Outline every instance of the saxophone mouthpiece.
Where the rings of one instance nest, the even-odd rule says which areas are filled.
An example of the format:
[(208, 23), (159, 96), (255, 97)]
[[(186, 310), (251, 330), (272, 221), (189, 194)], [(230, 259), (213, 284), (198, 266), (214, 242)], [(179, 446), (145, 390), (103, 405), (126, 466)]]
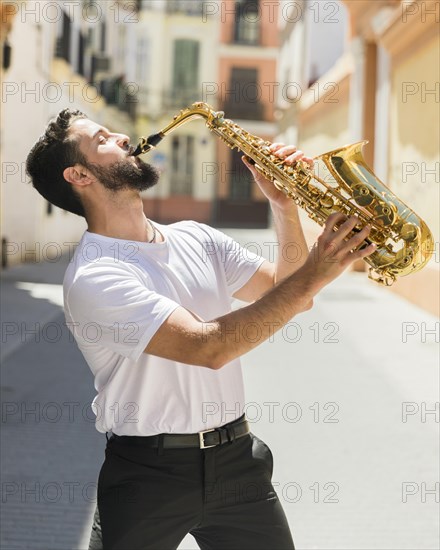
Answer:
[(138, 144), (134, 151), (130, 155), (135, 157), (141, 154), (142, 153), (142, 149), (140, 144)]
[(137, 156), (148, 152), (161, 142), (164, 136), (163, 132), (158, 132), (160, 133), (150, 135), (148, 138), (143, 138), (145, 137), (140, 138), (139, 144), (133, 152), (131, 156)]

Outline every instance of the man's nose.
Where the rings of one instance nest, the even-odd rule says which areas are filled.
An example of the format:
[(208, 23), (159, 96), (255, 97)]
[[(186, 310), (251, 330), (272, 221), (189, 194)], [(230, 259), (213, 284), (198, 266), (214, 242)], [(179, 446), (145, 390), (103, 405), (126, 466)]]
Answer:
[(116, 141), (119, 146), (124, 149), (128, 149), (130, 138), (127, 136), (123, 134), (118, 134), (117, 137)]

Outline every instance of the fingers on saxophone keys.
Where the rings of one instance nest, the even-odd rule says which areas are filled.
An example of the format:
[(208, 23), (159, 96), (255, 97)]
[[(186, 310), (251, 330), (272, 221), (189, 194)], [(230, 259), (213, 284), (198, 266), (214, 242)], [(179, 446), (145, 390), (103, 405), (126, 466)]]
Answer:
[(362, 244), (369, 234), (372, 227), (368, 225), (363, 227), (360, 231), (356, 233), (346, 241), (344, 245), (341, 248), (342, 253), (346, 254), (352, 251)]
[(377, 246), (375, 243), (371, 243), (365, 248), (353, 252), (354, 260), (359, 259), (366, 257), (370, 255), (377, 250)]
[(322, 235), (328, 247), (334, 247), (339, 250), (346, 248), (343, 245), (345, 239), (356, 226), (359, 222), (359, 218), (355, 216), (347, 217), (343, 212), (337, 212), (328, 217), (325, 229)]
[(302, 159), (302, 160), (308, 164), (310, 168), (313, 168), (315, 162), (313, 158), (304, 156)]
[(308, 157), (306, 157), (302, 151), (297, 151), (292, 154), (286, 157), (285, 160), (285, 164), (292, 165), (301, 160), (301, 161), (305, 162), (311, 167), (313, 167), (314, 162), (312, 158)]
[(291, 154), (297, 152), (297, 147), (293, 145), (283, 145), (283, 146), (277, 149), (274, 153), (275, 155), (279, 157), (287, 160)]
[(292, 153), (294, 154), (288, 154), (290, 155), (285, 158), (285, 163), (289, 165), (295, 164), (298, 161), (303, 159), (304, 155), (305, 154), (301, 151), (296, 151)]
[[(356, 216), (351, 216), (343, 222), (338, 231), (338, 233), (341, 237), (345, 237), (358, 225), (360, 221), (358, 217)], [(344, 235), (341, 234), (344, 233)]]
[(286, 145), (283, 143), (275, 142), (277, 143), (272, 143), (270, 147), (269, 146), (269, 151), (273, 153), (274, 153)]
[(348, 260), (353, 261), (364, 258), (368, 256), (374, 252), (377, 248), (376, 243), (371, 243), (367, 246), (363, 248), (358, 248), (368, 236), (371, 230), (371, 225), (367, 225), (358, 232), (354, 236), (347, 240), (346, 244), (342, 248), (342, 254), (348, 254)]
[(284, 161), (283, 164), (292, 165), (301, 160), (307, 163), (311, 167), (313, 167), (314, 161), (311, 157), (306, 157), (302, 151), (298, 151), (296, 146), (292, 145), (287, 145), (287, 146), (283, 143), (273, 143), (269, 148), (270, 152)]
[[(324, 230), (322, 234), (323, 237), (330, 236), (333, 232), (335, 226), (338, 226), (348, 218), (343, 212), (338, 211), (330, 215), (327, 219), (325, 223)], [(354, 227), (355, 223), (353, 226)]]

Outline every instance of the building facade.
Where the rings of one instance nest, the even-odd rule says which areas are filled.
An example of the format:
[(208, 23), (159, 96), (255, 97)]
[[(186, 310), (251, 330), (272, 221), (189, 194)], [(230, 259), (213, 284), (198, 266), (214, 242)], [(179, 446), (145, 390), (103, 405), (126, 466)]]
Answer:
[[(223, 109), (227, 116), (252, 133), (272, 141), (275, 134), (276, 73), (278, 34), (277, 12), (272, 5), (254, 0), (211, 2), (200, 0), (139, 0), (135, 2), (95, 0), (55, 3), (48, 0), (21, 0), (1, 3), (2, 29), (2, 122), (1, 126), (2, 156), (2, 265), (7, 266), (18, 262), (44, 260), (72, 249), (86, 227), (83, 219), (52, 206), (34, 191), (25, 173), (25, 158), (49, 121), (64, 107), (77, 109), (111, 130), (127, 133), (134, 144), (140, 136), (148, 136), (169, 124), (175, 114), (195, 101), (206, 101), (215, 109)], [(145, 215), (163, 223), (190, 219), (219, 225), (267, 227), (269, 214), (268, 204), (237, 153), (211, 135), (202, 120), (182, 125), (147, 156), (162, 172), (159, 184), (143, 194)]]
[[(438, 313), (439, 295), (439, 253), (438, 246), (440, 234), (438, 210), (439, 202), (439, 140), (438, 123), (440, 111), (439, 53), (440, 49), (438, 26), (440, 19), (440, 4), (436, 2), (381, 0), (375, 2), (348, 0), (343, 2), (318, 3), (306, 2), (297, 3), (300, 9), (280, 16), (280, 29), (282, 40), (279, 77), (288, 93), (278, 96), (280, 115), (278, 139), (297, 141), (301, 149), (313, 156), (362, 139), (370, 141), (364, 149), (365, 159), (380, 179), (430, 226), (436, 244), (431, 262), (421, 271), (398, 281), (391, 289), (434, 313)], [(314, 239), (319, 231), (318, 226), (304, 219), (310, 240)], [(324, 57), (317, 56), (319, 51), (327, 51)], [(356, 268), (363, 269), (366, 263), (362, 262)], [(288, 73), (289, 59), (292, 72)], [(322, 49), (321, 39), (327, 47)]]
[[(137, 74), (135, 79), (138, 89), (137, 97), (138, 101), (136, 126), (138, 136), (148, 136), (167, 126), (176, 114), (193, 103), (204, 99), (204, 90), (215, 82), (218, 56), (218, 16), (207, 7), (209, 3), (198, 0), (181, 1), (166, 0), (158, 2), (142, 2), (140, 6), (140, 20), (136, 30), (137, 36)], [(212, 204), (216, 186), (215, 163), (215, 144), (202, 120), (197, 120), (185, 124), (178, 128), (154, 150), (144, 157), (144, 161), (150, 161), (162, 171), (159, 184), (144, 193), (144, 209), (147, 215), (162, 223), (170, 223), (184, 219), (193, 219), (200, 222), (210, 222), (212, 217)]]
[[(79, 109), (95, 120), (113, 131), (123, 131), (135, 139), (134, 111), (135, 105), (130, 93), (132, 87), (127, 80), (134, 56), (130, 49), (130, 32), (120, 30), (138, 20), (132, 5), (128, 11), (122, 3), (113, 3), (114, 12), (109, 9), (110, 4), (104, 1), (96, 2), (84, 1), (70, 4), (28, 0), (19, 2), (2, 2), (2, 66), (1, 71), (2, 89), (1, 138), (2, 180), (1, 184), (2, 200), (1, 230), (2, 236), (2, 267), (26, 261), (37, 261), (56, 258), (72, 249), (86, 227), (84, 219), (53, 206), (43, 199), (32, 187), (25, 172), (25, 160), (32, 146), (41, 134), (49, 121), (63, 108)], [(119, 52), (116, 56), (113, 49)]]
[[(139, 83), (140, 89), (137, 127), (140, 135), (149, 135), (169, 124), (175, 114), (195, 101), (206, 101), (214, 110), (223, 110), (226, 116), (260, 137), (273, 140), (276, 129), (275, 120), (276, 69), (278, 50), (277, 11), (258, 0), (207, 2), (198, 0), (181, 1), (141, 2), (141, 24), (139, 28), (145, 41), (145, 49), (148, 53), (148, 69)], [(160, 185), (146, 192), (144, 203), (145, 212), (154, 219), (167, 223), (186, 218), (221, 226), (243, 226), (266, 227), (268, 223), (268, 203), (252, 180), (237, 151), (231, 151), (222, 141), (212, 137), (202, 121), (187, 123), (178, 128), (151, 153), (152, 162), (163, 169)]]
[[(278, 30), (278, 15), (273, 3), (245, 0), (237, 2), (226, 0), (219, 3), (218, 16), (220, 20), (220, 45), (217, 84), (215, 90), (219, 108), (225, 112), (225, 116), (255, 135), (273, 142), (276, 131), (275, 116), (275, 106), (277, 86)], [(214, 223), (219, 226), (236, 226), (267, 227), (269, 220), (269, 212), (268, 203), (241, 160), (242, 153), (230, 150), (224, 143), (217, 142), (218, 184), (214, 209)]]

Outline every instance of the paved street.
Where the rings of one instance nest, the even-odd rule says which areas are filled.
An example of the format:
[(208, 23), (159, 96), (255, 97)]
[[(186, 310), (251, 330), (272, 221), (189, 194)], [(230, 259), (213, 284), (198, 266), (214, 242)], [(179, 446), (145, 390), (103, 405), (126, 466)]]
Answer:
[[(437, 319), (366, 279), (363, 273), (346, 273), (316, 297), (314, 308), (294, 319), (270, 340), (243, 358), (246, 393), (246, 411), (254, 433), (271, 446), (275, 462), (273, 481), (290, 522), (297, 549), (342, 550), (429, 550), (438, 548), (439, 416), (438, 344), (432, 332)], [(52, 264), (24, 265), (5, 271), (2, 284), (2, 405), (1, 456), (2, 492), (1, 549), (66, 550), (87, 548), (97, 477), (102, 460), (106, 438), (95, 430), (90, 405), (94, 392), (92, 375), (63, 324), (61, 284), (66, 262)], [(254, 243), (251, 248), (268, 256), (274, 237), (271, 231), (223, 230), (244, 243)], [(180, 550), (198, 548), (190, 535), (181, 543)], [(252, 338), (252, 327), (243, 327), (242, 337)]]
[(1, 548), (6, 550), (19, 548), (55, 550), (79, 548), (87, 548), (92, 510), (94, 506), (97, 474), (102, 461), (105, 437), (95, 430), (93, 416), (89, 405), (94, 396), (93, 378), (80, 353), (67, 335), (62, 308), (62, 280), (66, 264), (66, 260), (53, 264), (20, 265), (4, 272), (2, 280), (2, 361), (1, 384), (2, 394), (1, 467), (2, 487)]

